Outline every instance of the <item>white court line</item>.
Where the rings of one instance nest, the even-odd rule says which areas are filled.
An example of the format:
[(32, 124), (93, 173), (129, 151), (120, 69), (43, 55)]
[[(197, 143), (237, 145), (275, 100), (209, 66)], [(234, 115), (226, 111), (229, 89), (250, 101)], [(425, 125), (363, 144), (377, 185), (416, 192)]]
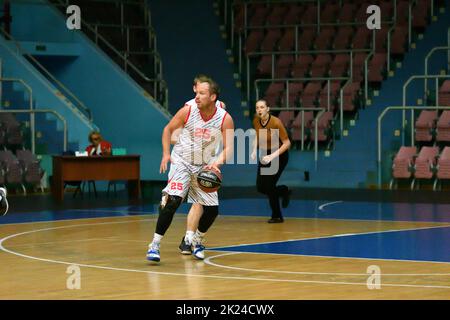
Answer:
[(345, 201), (334, 201), (336, 202), (332, 202), (326, 203), (324, 204), (319, 206), (318, 209), (321, 211), (323, 211), (323, 208), (330, 205), (338, 203), (341, 203)]
[[(0, 250), (4, 251), (11, 254), (25, 258), (45, 262), (69, 265), (77, 265), (81, 267), (86, 267), (90, 268), (108, 270), (152, 274), (189, 277), (209, 278), (213, 279), (228, 280), (261, 281), (278, 282), (303, 283), (327, 284), (346, 285), (352, 285), (367, 286), (366, 282), (361, 283), (349, 282), (322, 281), (304, 280), (280, 279), (247, 277), (227, 276), (207, 275), (203, 275), (183, 273), (163, 272), (150, 271), (133, 269), (109, 267), (71, 262), (36, 257), (23, 254), (8, 249), (3, 246), (3, 244), (6, 240), (23, 235), (39, 232), (74, 227), (79, 227), (97, 225), (130, 223), (144, 220), (133, 220), (129, 221), (107, 222), (88, 224), (82, 224), (76, 225), (55, 227), (28, 231), (11, 235), (0, 239)], [(441, 289), (450, 289), (450, 286), (419, 285), (397, 284), (384, 284), (381, 286), (394, 287), (428, 288)], [(147, 219), (151, 221), (155, 219)]]
[(255, 269), (238, 267), (234, 267), (211, 262), (211, 260), (222, 257), (227, 256), (240, 254), (244, 254), (247, 252), (232, 252), (213, 256), (205, 259), (204, 261), (206, 264), (221, 268), (229, 269), (234, 270), (254, 272), (271, 273), (293, 274), (306, 275), (322, 275), (345, 276), (364, 276), (366, 277), (371, 275), (390, 276), (450, 276), (450, 273), (446, 273), (442, 274), (441, 273), (423, 274), (391, 274), (385, 273), (379, 274), (357, 273), (335, 273), (313, 272), (284, 271), (264, 269)]

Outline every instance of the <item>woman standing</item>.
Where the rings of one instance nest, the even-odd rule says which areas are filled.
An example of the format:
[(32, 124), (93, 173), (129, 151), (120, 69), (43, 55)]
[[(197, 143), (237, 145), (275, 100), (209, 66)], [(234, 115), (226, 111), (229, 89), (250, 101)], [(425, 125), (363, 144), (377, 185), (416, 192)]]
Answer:
[[(257, 188), (258, 192), (265, 194), (268, 198), (272, 212), (272, 216), (267, 223), (283, 223), (283, 219), (280, 207), (279, 198), (282, 197), (282, 205), (284, 209), (288, 206), (291, 192), (286, 185), (276, 185), (282, 173), (288, 162), (289, 156), (288, 150), (291, 144), (286, 130), (281, 121), (277, 117), (270, 115), (270, 110), (265, 100), (258, 100), (256, 103), (256, 116), (253, 121), (253, 125), (256, 132), (256, 137), (251, 158), (255, 159), (257, 155), (257, 148), (264, 156), (258, 160)], [(271, 167), (271, 162), (278, 157), (278, 167), (270, 174), (262, 172), (262, 168), (267, 168)]]

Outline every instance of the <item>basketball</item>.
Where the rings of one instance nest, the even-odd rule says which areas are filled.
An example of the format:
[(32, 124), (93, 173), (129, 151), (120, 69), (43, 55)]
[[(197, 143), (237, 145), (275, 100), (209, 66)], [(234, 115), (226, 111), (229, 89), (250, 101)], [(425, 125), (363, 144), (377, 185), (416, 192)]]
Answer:
[(214, 169), (203, 169), (198, 173), (197, 177), (197, 181), (200, 188), (202, 190), (205, 192), (210, 193), (217, 191), (220, 188), (222, 180), (222, 176), (220, 172)]

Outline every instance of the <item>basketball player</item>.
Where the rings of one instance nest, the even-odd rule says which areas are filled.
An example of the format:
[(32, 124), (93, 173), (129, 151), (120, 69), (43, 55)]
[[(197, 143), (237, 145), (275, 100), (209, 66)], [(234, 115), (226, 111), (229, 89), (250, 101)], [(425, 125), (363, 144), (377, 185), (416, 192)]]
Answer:
[[(162, 174), (166, 171), (168, 162), (171, 162), (167, 186), (162, 190), (163, 195), (159, 209), (159, 215), (153, 240), (147, 252), (147, 260), (160, 262), (160, 244), (163, 237), (172, 222), (173, 216), (184, 198), (188, 195), (188, 202), (203, 205), (203, 214), (199, 220), (198, 227), (193, 237), (194, 256), (199, 259), (204, 259), (204, 248), (202, 241), (205, 234), (213, 223), (218, 214), (218, 192), (206, 193), (197, 186), (196, 175), (204, 166), (218, 170), (233, 153), (233, 139), (227, 139), (227, 136), (234, 137), (234, 124), (230, 115), (223, 108), (217, 108), (215, 104), (219, 90), (218, 86), (211, 78), (205, 77), (199, 81), (196, 87), (195, 105), (186, 105), (180, 109), (164, 129), (162, 138), (163, 152), (160, 168)], [(170, 155), (170, 145), (172, 133), (179, 128), (183, 129)], [(223, 151), (213, 160), (211, 159), (221, 139), (223, 143)]]
[[(196, 230), (198, 226), (198, 223), (203, 213), (203, 206), (197, 203), (193, 203), (191, 207), (187, 216), (187, 220), (186, 233), (182, 238), (179, 247), (181, 254), (188, 255), (192, 254), (192, 240)], [(195, 77), (193, 81), (193, 90), (196, 94), (196, 89), (197, 83), (203, 79), (204, 80), (206, 76), (200, 74)], [(221, 101), (217, 99), (215, 103), (216, 107), (226, 109), (226, 105)], [(195, 98), (186, 102), (185, 105), (196, 106)], [(178, 136), (173, 137), (171, 142), (174, 144), (177, 142)]]
[(4, 216), (8, 212), (9, 206), (7, 199), (7, 192), (6, 188), (0, 187), (0, 207), (3, 212), (4, 210), (3, 214)]
[[(265, 100), (258, 100), (256, 103), (256, 115), (253, 121), (253, 125), (256, 132), (256, 137), (251, 157), (255, 160), (257, 153), (257, 146), (265, 155), (258, 162), (257, 187), (258, 192), (265, 194), (268, 198), (272, 212), (272, 216), (267, 223), (283, 223), (283, 219), (280, 207), (279, 198), (282, 197), (282, 205), (284, 209), (288, 206), (291, 192), (286, 185), (276, 186), (281, 175), (288, 162), (289, 157), (288, 150), (291, 144), (285, 128), (280, 120), (276, 117), (270, 114), (270, 110)], [(279, 166), (274, 174), (262, 174), (260, 168), (269, 167), (274, 158), (279, 157)], [(262, 141), (259, 141), (262, 135)]]

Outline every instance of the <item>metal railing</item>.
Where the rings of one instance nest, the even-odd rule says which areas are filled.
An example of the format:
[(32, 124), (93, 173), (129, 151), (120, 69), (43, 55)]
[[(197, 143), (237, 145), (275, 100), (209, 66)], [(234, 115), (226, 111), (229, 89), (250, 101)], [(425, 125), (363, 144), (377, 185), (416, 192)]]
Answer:
[(76, 95), (61, 82), (55, 77), (36, 59), (32, 55), (22, 48), (19, 42), (2, 28), (0, 28), (0, 32), (4, 35), (6, 39), (12, 41), (16, 47), (19, 53), (24, 56), (31, 60), (36, 67), (47, 77), (48, 77), (62, 94), (63, 96), (72, 98), (70, 100), (73, 104), (82, 114), (88, 118), (90, 122), (93, 122), (93, 119), (91, 111)]
[(130, 31), (137, 30), (145, 30), (148, 34), (148, 38), (149, 48), (156, 52), (157, 48), (156, 33), (153, 27), (146, 26), (132, 25), (111, 24), (97, 23), (90, 23), (97, 31), (99, 28), (108, 29), (115, 29), (120, 30), (121, 34), (125, 36), (125, 46), (127, 52), (131, 51), (130, 46)]
[[(256, 100), (260, 99), (260, 95), (258, 85), (259, 83), (270, 82), (270, 83), (277, 82), (284, 82), (286, 89), (286, 94), (285, 107), (276, 108), (282, 111), (286, 111), (291, 110), (289, 102), (289, 82), (316, 82), (327, 81), (328, 90), (327, 95), (327, 108), (314, 108), (311, 110), (318, 110), (322, 109), (330, 112), (330, 87), (331, 81), (347, 80), (347, 82), (340, 88), (339, 93), (339, 102), (340, 131), (342, 135), (343, 129), (343, 93), (346, 86), (350, 83), (351, 78), (347, 77), (317, 77), (315, 78), (287, 78), (265, 79), (259, 79), (255, 80)], [(271, 105), (271, 111), (273, 108)]]
[[(158, 76), (155, 78), (148, 78), (146, 82), (154, 83), (153, 88), (153, 97), (158, 100), (163, 102), (163, 106), (168, 106), (168, 88), (167, 84), (165, 80), (160, 78), (159, 75), (162, 75), (163, 72), (161, 58), (159, 53), (155, 51), (130, 51), (121, 53), (128, 59), (132, 56), (147, 55), (153, 57), (153, 64), (154, 74)], [(126, 65), (124, 65), (125, 72), (129, 71), (128, 70)]]
[[(98, 27), (97, 29), (82, 19), (81, 18), (81, 22), (84, 28), (85, 27), (93, 34), (96, 44), (98, 45), (99, 40), (119, 58), (122, 62), (122, 64), (119, 64), (128, 75), (129, 73), (129, 69), (133, 70), (141, 80), (145, 82), (150, 83), (157, 81), (161, 81), (162, 76), (153, 79), (149, 77), (130, 61), (126, 55), (124, 55), (118, 50), (106, 39), (98, 32)], [(71, 2), (68, 0), (56, 0), (61, 7), (67, 5)], [(162, 106), (166, 112), (168, 108), (168, 104)], [(165, 82), (161, 82), (161, 87), (167, 87)], [(163, 101), (168, 102), (168, 97), (165, 97)], [(148, 13), (145, 13), (149, 15), (148, 10), (144, 10)], [(148, 8), (148, 7), (145, 3), (145, 7)], [(158, 62), (162, 64), (161, 60)], [(164, 92), (168, 92), (165, 89)]]
[[(428, 75), (429, 60), (434, 53), (441, 50), (447, 50), (447, 70), (450, 70), (450, 28), (449, 26), (447, 33), (447, 46), (440, 46), (432, 48), (428, 53), (425, 58), (424, 66), (424, 70), (425, 76), (429, 76)], [(424, 92), (426, 96), (428, 92), (428, 81), (424, 81)]]
[[(382, 173), (381, 175), (382, 167), (382, 134), (381, 136), (382, 128), (382, 123), (383, 119), (388, 112), (394, 110), (402, 110), (403, 113), (405, 113), (407, 109), (411, 111), (411, 123), (410, 121), (411, 129), (411, 146), (414, 146), (415, 138), (414, 134), (415, 124), (415, 120), (414, 122), (415, 116), (414, 111), (433, 110), (450, 110), (450, 106), (390, 106), (385, 108), (378, 118), (377, 125), (377, 153), (378, 175), (378, 182), (380, 189), (382, 182)], [(402, 145), (405, 145), (405, 142), (403, 140)]]
[(307, 111), (318, 111), (314, 119), (314, 136), (315, 140), (314, 145), (314, 159), (317, 165), (318, 157), (318, 123), (320, 119), (321, 116), (325, 113), (325, 109), (323, 108), (287, 108), (289, 109), (272, 107), (270, 109), (273, 111), (298, 111), (302, 112), (301, 133), (301, 150), (304, 150), (304, 112)]
[[(58, 119), (62, 121), (63, 125), (63, 151), (67, 151), (68, 139), (67, 121), (57, 112), (53, 110), (48, 109), (30, 110), (18, 110), (13, 109), (9, 110), (0, 110), (0, 113), (30, 113), (30, 117), (36, 113), (50, 113), (55, 115)], [(35, 153), (35, 148), (36, 144), (35, 139), (36, 135), (35, 134), (35, 129), (34, 127), (29, 129), (33, 132), (31, 132), (31, 150), (34, 155)]]

